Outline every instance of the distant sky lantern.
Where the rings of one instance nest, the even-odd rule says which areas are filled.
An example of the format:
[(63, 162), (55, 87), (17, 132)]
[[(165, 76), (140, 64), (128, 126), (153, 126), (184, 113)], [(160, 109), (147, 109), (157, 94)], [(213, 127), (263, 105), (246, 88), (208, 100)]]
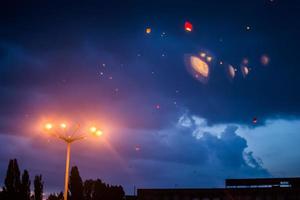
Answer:
[(230, 78), (234, 78), (235, 76), (235, 69), (232, 65), (228, 65), (228, 73), (230, 77)]
[(193, 30), (193, 26), (190, 22), (186, 21), (185, 24), (185, 29), (187, 32), (191, 32)]
[(246, 66), (242, 66), (241, 69), (241, 71), (244, 77), (246, 77), (249, 73), (249, 68)]
[(155, 107), (156, 109), (160, 109), (160, 105), (158, 104), (156, 104)]
[(151, 28), (147, 27), (146, 29), (146, 33), (149, 34), (151, 33)]
[(258, 121), (256, 117), (255, 116), (252, 120), (253, 124), (256, 124)]
[(200, 57), (205, 58), (206, 57), (206, 53), (202, 52), (200, 53)]
[(269, 64), (270, 60), (270, 58), (266, 55), (262, 55), (261, 58), (261, 64), (266, 66), (267, 65)]
[(242, 60), (242, 64), (247, 65), (249, 64), (249, 60), (246, 58), (245, 58)]
[(135, 147), (135, 151), (140, 151), (140, 149), (141, 149), (139, 145), (136, 145)]
[(207, 56), (206, 58), (207, 62), (211, 62), (212, 61), (212, 57), (211, 56)]

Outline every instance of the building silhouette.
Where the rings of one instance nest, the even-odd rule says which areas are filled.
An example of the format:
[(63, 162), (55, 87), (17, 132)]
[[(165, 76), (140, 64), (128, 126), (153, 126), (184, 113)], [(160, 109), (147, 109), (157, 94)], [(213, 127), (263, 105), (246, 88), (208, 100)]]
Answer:
[(225, 179), (225, 188), (203, 189), (138, 189), (137, 194), (137, 199), (140, 200), (300, 200), (300, 178), (265, 178), (261, 179)]

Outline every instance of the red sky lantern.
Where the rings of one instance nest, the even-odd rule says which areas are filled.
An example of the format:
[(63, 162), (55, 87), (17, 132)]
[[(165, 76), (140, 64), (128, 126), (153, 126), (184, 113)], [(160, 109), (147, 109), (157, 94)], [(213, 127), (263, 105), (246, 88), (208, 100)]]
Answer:
[(186, 21), (188, 22), (185, 22), (185, 29), (187, 32), (191, 32), (193, 30), (193, 26), (190, 22)]
[(252, 124), (256, 124), (258, 121), (256, 117), (254, 117), (252, 122), (254, 123)]

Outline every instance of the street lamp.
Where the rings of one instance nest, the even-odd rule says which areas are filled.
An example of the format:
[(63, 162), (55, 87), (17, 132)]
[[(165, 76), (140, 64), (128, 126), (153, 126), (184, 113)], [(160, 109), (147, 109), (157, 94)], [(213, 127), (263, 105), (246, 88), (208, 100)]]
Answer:
[[(70, 153), (71, 147), (71, 143), (72, 143), (79, 140), (85, 139), (88, 135), (89, 134), (83, 134), (79, 135), (75, 134), (79, 131), (80, 127), (78, 124), (73, 130), (70, 127), (69, 129), (66, 123), (62, 123), (57, 125), (55, 125), (51, 123), (46, 123), (44, 126), (45, 131), (55, 137), (62, 140), (67, 144), (66, 163), (65, 175), (64, 196), (64, 200), (67, 200), (68, 194), (69, 174)], [(96, 127), (94, 126), (93, 126), (89, 128), (89, 132), (93, 134), (95, 136), (100, 136), (104, 133)]]

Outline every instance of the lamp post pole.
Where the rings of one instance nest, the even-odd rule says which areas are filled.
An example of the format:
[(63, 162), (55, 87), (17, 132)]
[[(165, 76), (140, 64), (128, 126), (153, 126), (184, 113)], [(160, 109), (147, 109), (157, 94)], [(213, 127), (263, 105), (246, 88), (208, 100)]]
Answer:
[(74, 137), (70, 136), (66, 137), (62, 136), (59, 136), (59, 138), (66, 142), (67, 146), (66, 156), (66, 160), (65, 177), (64, 194), (64, 200), (67, 200), (68, 198), (68, 194), (69, 178), (70, 161), (71, 145), (71, 143), (75, 141), (84, 139), (87, 137), (85, 136)]
[(68, 196), (68, 192), (69, 176), (69, 170), (70, 158), (71, 142), (67, 142), (67, 147), (66, 162), (65, 177), (64, 195), (64, 200), (67, 200)]

